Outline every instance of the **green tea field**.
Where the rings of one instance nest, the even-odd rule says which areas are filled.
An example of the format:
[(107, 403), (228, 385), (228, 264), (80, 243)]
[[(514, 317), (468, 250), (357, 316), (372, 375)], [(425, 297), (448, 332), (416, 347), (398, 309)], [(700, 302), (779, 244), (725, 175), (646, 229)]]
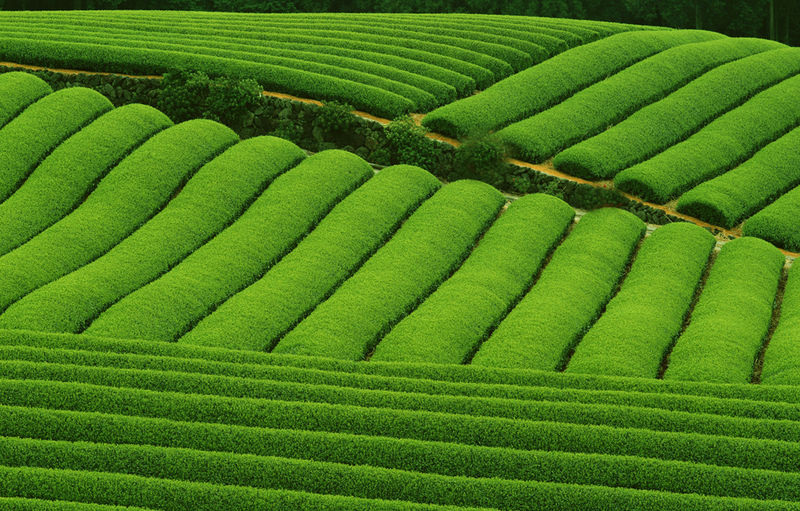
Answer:
[[(0, 1), (0, 510), (653, 510), (800, 510), (800, 270), (794, 262), (800, 247), (800, 48), (763, 38), (617, 22), (494, 14), (308, 13), (276, 14), (147, 10), (5, 11)], [(508, 184), (521, 179), (537, 186), (522, 192)]]

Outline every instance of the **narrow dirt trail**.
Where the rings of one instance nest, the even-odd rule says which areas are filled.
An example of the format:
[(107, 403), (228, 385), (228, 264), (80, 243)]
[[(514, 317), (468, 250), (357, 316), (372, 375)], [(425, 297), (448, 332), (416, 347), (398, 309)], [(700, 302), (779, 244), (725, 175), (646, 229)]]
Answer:
[[(674, 209), (674, 202), (662, 205), (649, 202), (628, 193), (617, 190), (625, 198), (653, 209), (662, 211), (670, 215), (712, 230), (720, 240), (742, 237), (741, 225), (731, 229), (726, 229), (703, 221), (698, 218), (681, 213)], [(536, 164), (509, 158), (507, 162), (513, 165), (533, 170), (557, 178), (593, 187), (614, 190), (613, 184), (609, 181), (590, 181), (558, 171), (549, 161), (542, 164)], [(82, 74), (108, 76), (118, 76), (141, 79), (163, 79), (162, 75), (134, 75), (118, 73), (55, 68), (22, 64), (11, 62), (0, 62), (0, 67), (18, 68), (35, 71), (48, 71), (68, 75), (77, 75)], [(297, 102), (322, 106), (321, 101), (278, 92), (262, 91), (263, 95)], [(427, 132), (426, 137), (458, 148), (461, 144), (459, 140), (437, 133)], [(351, 112), (357, 116), (387, 126), (392, 120), (375, 116), (363, 111), (355, 110)], [(409, 115), (419, 126), (426, 114), (414, 113)], [(800, 253), (781, 250), (784, 254), (792, 258), (800, 257)]]

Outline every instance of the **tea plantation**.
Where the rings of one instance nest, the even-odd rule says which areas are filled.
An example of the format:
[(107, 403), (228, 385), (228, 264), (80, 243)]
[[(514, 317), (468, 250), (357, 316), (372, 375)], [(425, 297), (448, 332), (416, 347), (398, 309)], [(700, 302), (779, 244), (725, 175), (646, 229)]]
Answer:
[(255, 78), (266, 92), (298, 94), (283, 101), (339, 100), (377, 117), (416, 113), (444, 146), (462, 141), (501, 142), (538, 169), (625, 192), (690, 216), (658, 227), (610, 204), (587, 211), (549, 193), (512, 195), (477, 179), (443, 180), (429, 169), (399, 161), (379, 166), (342, 147), (310, 152), (279, 136), (245, 133), (208, 117), (177, 121), (153, 106), (110, 99), (91, 87), (55, 88), (32, 72), (0, 72), (0, 510), (800, 510), (800, 272), (789, 249), (800, 250), (800, 80), (800, 50), (764, 39), (727, 37), (713, 32), (551, 18), (429, 14), (252, 14), (110, 10), (0, 12), (0, 58), (6, 66), (72, 75), (76, 72), (158, 75), (186, 68), (235, 79)]

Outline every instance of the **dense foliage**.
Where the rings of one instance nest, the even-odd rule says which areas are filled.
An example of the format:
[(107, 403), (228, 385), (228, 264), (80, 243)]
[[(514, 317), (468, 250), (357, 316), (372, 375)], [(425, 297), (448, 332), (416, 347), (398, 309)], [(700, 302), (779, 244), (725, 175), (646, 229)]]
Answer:
[[(0, 0), (0, 7), (7, 9), (175, 9), (262, 12), (459, 12), (596, 19), (621, 22), (670, 26), (680, 28), (702, 28), (739, 36), (771, 37), (796, 45), (800, 39), (800, 5), (792, 0), (671, 0), (667, 2), (655, 0), (546, 0), (529, 1), (509, 0), (473, 0), (466, 2), (453, 0), (166, 0)], [(774, 9), (774, 18), (771, 23), (770, 13)]]

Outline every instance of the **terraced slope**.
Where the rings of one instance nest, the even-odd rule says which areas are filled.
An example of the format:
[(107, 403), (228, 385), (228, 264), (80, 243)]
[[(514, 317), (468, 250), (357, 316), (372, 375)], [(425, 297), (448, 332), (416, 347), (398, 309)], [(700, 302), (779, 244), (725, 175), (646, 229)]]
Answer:
[[(477, 95), (440, 107), (423, 118), (424, 126), (453, 137), (478, 136), (488, 133), (506, 146), (511, 157), (542, 164), (575, 177), (597, 181), (612, 180), (615, 188), (644, 200), (677, 208), (679, 212), (724, 228), (735, 228), (752, 215), (753, 221), (745, 230), (746, 234), (761, 237), (790, 250), (800, 250), (800, 230), (795, 222), (796, 194), (787, 193), (799, 185), (793, 148), (800, 119), (798, 114), (800, 51), (768, 40), (720, 38), (718, 34), (691, 31), (621, 33), (567, 51), (504, 80)], [(758, 213), (785, 193), (787, 198)]]
[(60, 509), (102, 509), (93, 505), (207, 509), (577, 509), (797, 509), (800, 505), (797, 430), (799, 396), (797, 387), (716, 385), (417, 364), (336, 362), (332, 360), (216, 349), (169, 343), (104, 339), (86, 336), (4, 332), (0, 332), (0, 453), (0, 500), (35, 505), (37, 499), (55, 500)]
[[(0, 236), (0, 328), (44, 332), (81, 333), (123, 339), (141, 339), (358, 361), (424, 362), (633, 376), (683, 379), (740, 382), (757, 381), (771, 325), (781, 312), (774, 302), (782, 286), (783, 254), (764, 241), (748, 238), (726, 244), (701, 287), (713, 237), (692, 224), (664, 226), (643, 240), (645, 224), (626, 211), (606, 207), (583, 215), (575, 225), (575, 211), (558, 198), (533, 193), (509, 204), (498, 191), (481, 182), (464, 180), (443, 185), (424, 169), (400, 164), (375, 173), (368, 163), (350, 153), (333, 149), (308, 156), (292, 143), (268, 136), (241, 141), (226, 126), (200, 119), (175, 125), (152, 108), (130, 105), (106, 112), (65, 138), (66, 125), (33, 124), (38, 140), (64, 140), (44, 158), (28, 165), (27, 176), (0, 206), (7, 232)], [(62, 93), (52, 93), (32, 103), (0, 130), (14, 141), (24, 133), (22, 121), (45, 118), (48, 107), (60, 112)], [(72, 88), (68, 97), (90, 100), (73, 104), (74, 118), (88, 118), (107, 104), (87, 89)], [(5, 159), (19, 167), (30, 146), (8, 144)]]
[(188, 67), (212, 74), (254, 78), (267, 90), (297, 94), (306, 97), (344, 101), (371, 113), (391, 117), (412, 111), (425, 111), (467, 95), (568, 49), (620, 32), (645, 28), (618, 24), (541, 18), (428, 15), (416, 16), (385, 14), (275, 14), (271, 15), (135, 11), (0, 12), (0, 60), (78, 69), (139, 74), (159, 74), (177, 67)]

